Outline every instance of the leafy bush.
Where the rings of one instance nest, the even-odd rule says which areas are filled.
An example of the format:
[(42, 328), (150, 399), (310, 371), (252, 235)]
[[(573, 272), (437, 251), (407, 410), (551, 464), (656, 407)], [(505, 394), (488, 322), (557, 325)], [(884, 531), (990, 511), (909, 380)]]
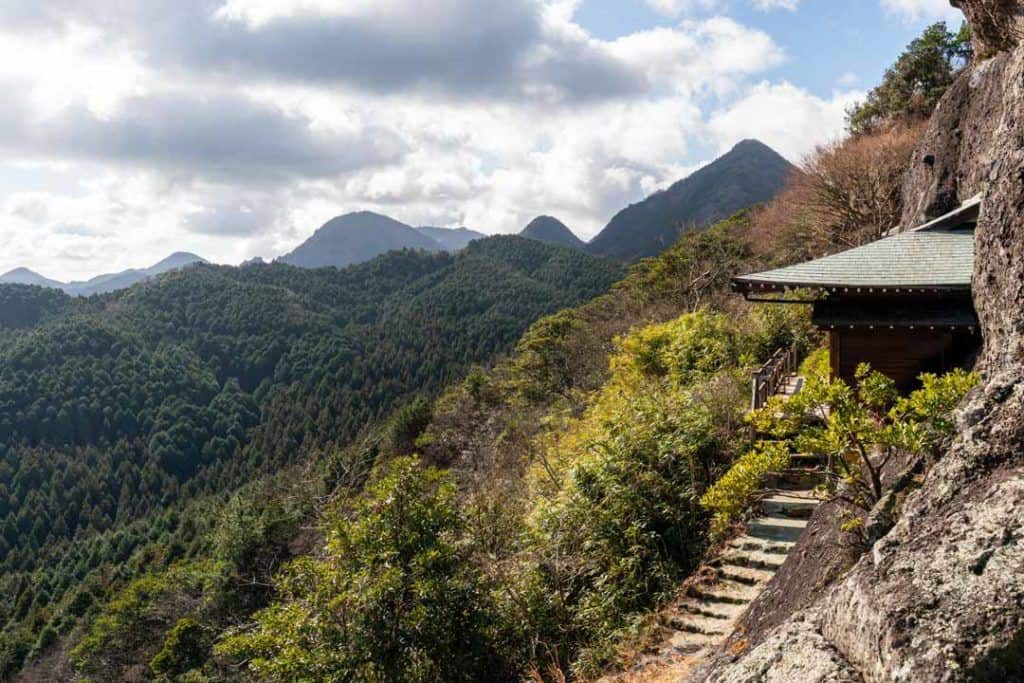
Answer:
[(325, 680), (410, 680), (433, 681), (483, 680), (495, 674), (496, 661), (488, 642), (489, 618), (484, 608), (487, 603), (485, 588), (457, 538), (462, 524), (455, 500), (455, 487), (450, 477), (434, 469), (422, 469), (415, 458), (399, 458), (385, 466), (380, 480), (374, 482), (349, 516), (337, 515), (327, 519), (327, 543), (323, 559), (304, 557), (290, 564), (277, 582), (282, 601), (257, 614), (257, 629), (232, 636), (217, 647), (221, 653), (246, 659), (256, 675), (278, 681)]
[(700, 499), (701, 505), (713, 514), (711, 529), (712, 535), (721, 536), (738, 520), (753, 501), (756, 493), (763, 485), (768, 475), (783, 470), (789, 465), (790, 453), (785, 443), (777, 442), (760, 442), (757, 447), (741, 456), (723, 476), (708, 489)]
[(583, 414), (568, 413), (554, 420), (537, 442), (536, 460), (529, 477), (531, 492), (526, 523), (526, 556), (510, 591), (524, 591), (509, 607), (514, 612), (528, 604), (530, 615), (510, 618), (514, 622), (534, 622), (533, 639), (546, 643), (546, 651), (564, 654), (582, 676), (595, 672), (609, 654), (606, 648), (636, 615), (662, 598), (696, 565), (707, 542), (708, 511), (698, 503), (701, 496), (746, 442), (741, 419), (747, 398), (746, 377), (739, 371), (745, 362), (764, 360), (742, 350), (759, 348), (760, 335), (772, 327), (749, 316), (732, 317), (700, 309), (664, 323), (642, 327), (617, 340), (608, 383), (594, 394)]
[[(745, 328), (743, 335), (743, 353), (751, 358), (760, 359), (769, 358), (777, 349), (785, 349), (795, 345), (798, 353), (802, 356), (817, 342), (818, 334), (811, 321), (809, 306), (796, 305), (762, 304), (753, 306), (747, 320), (743, 321)], [(781, 300), (806, 298), (805, 292), (784, 295)]]
[(739, 359), (739, 346), (736, 326), (724, 315), (703, 310), (685, 314), (669, 322), (647, 326), (634, 331), (618, 342), (620, 353), (612, 358), (612, 372), (634, 372), (657, 377), (667, 377), (679, 385), (689, 384), (698, 379), (705, 378), (726, 367), (736, 365)]
[(952, 435), (955, 427), (950, 416), (952, 410), (978, 381), (978, 375), (959, 368), (942, 376), (921, 374), (921, 388), (906, 396), (899, 396), (892, 380), (862, 364), (856, 371), (857, 384), (854, 388), (840, 379), (812, 374), (802, 392), (787, 400), (776, 397), (750, 419), (758, 428), (779, 438), (795, 451), (819, 453), (829, 458), (829, 488), (851, 505), (867, 510), (884, 495), (882, 476), (885, 467), (897, 454), (934, 455)]
[(205, 661), (210, 644), (210, 638), (203, 627), (194, 619), (185, 617), (179, 620), (167, 635), (162, 648), (150, 662), (150, 669), (158, 676), (173, 677), (183, 674), (200, 665)]
[[(196, 614), (218, 598), (221, 592), (224, 576), (224, 565), (211, 561), (180, 563), (163, 572), (143, 577), (131, 583), (109, 603), (71, 653), (71, 661), (81, 673), (111, 680), (121, 676), (121, 666), (130, 664), (139, 650), (150, 653), (143, 661), (148, 661), (167, 638), (164, 634), (177, 624), (181, 624), (182, 613)], [(169, 657), (183, 655), (180, 650), (160, 660), (162, 664), (170, 667), (173, 663)]]
[(615, 410), (613, 421), (579, 426), (588, 433), (582, 440), (568, 439), (562, 446), (580, 450), (559, 456), (572, 461), (554, 496), (540, 499), (528, 523), (536, 555), (553, 581), (549, 590), (574, 602), (574, 625), (587, 639), (609, 633), (622, 623), (623, 617), (651, 603), (661, 592), (671, 587), (681, 572), (693, 566), (703, 547), (704, 515), (695, 502), (717, 452), (713, 427), (704, 410), (688, 401), (686, 396), (675, 392), (644, 392), (620, 396), (618, 401), (605, 402), (585, 419), (603, 421)]

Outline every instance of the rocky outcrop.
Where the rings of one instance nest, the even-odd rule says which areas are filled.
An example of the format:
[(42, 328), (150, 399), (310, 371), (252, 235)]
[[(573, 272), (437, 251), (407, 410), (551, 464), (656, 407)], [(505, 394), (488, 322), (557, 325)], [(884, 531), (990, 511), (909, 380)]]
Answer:
[(1018, 0), (951, 0), (952, 5), (963, 11), (971, 27), (974, 53), (984, 58), (999, 51), (1010, 51), (1024, 39), (1024, 10)]
[(964, 0), (960, 4), (971, 22), (982, 58), (964, 72), (944, 98), (928, 128), (904, 187), (907, 223), (936, 214), (979, 192), (984, 198), (976, 234), (975, 301), (986, 342), (979, 366), (984, 381), (958, 411), (959, 435), (946, 454), (930, 469), (920, 490), (909, 497), (895, 526), (813, 605), (790, 617), (747, 651), (721, 659), (700, 677), (716, 681), (810, 680), (939, 681), (1024, 679), (1024, 198), (1024, 51), (1014, 33), (1022, 24), (1022, 1)]

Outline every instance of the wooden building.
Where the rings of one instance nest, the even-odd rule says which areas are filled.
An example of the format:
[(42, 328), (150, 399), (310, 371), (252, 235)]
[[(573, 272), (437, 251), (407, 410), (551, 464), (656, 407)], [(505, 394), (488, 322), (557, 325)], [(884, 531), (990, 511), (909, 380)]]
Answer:
[(969, 364), (982, 342), (971, 296), (974, 251), (974, 230), (980, 208), (980, 200), (975, 198), (948, 214), (926, 224), (847, 251), (792, 266), (733, 278), (733, 288), (754, 301), (779, 301), (777, 294), (797, 289), (808, 294), (800, 301), (813, 306), (812, 319), (815, 325), (828, 333), (833, 374), (851, 382), (858, 364), (865, 362), (893, 379), (904, 390), (911, 389), (922, 372), (941, 372)]

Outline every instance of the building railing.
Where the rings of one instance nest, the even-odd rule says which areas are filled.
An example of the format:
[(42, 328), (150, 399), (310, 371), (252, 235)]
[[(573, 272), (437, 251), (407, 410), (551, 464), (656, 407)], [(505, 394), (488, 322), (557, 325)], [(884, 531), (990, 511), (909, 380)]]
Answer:
[(790, 376), (796, 372), (798, 365), (798, 351), (795, 343), (787, 348), (780, 348), (757, 370), (752, 373), (751, 410), (757, 410), (763, 407), (771, 396), (775, 395)]

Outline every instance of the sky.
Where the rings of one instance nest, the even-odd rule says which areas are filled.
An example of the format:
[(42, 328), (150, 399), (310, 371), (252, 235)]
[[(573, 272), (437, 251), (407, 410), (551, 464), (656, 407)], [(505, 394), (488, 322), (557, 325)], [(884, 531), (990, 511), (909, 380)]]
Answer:
[(592, 237), (619, 209), (677, 181), (746, 138), (758, 138), (794, 162), (843, 133), (844, 110), (873, 86), (906, 44), (936, 19), (958, 26), (963, 17), (944, 0), (137, 0), (4, 0), (0, 16), (0, 273), (20, 265), (65, 281), (154, 263), (174, 251), (192, 251), (214, 262), (234, 264), (253, 257), (273, 258), (292, 249), (333, 216), (357, 210), (376, 210), (413, 225), (464, 226), (489, 234), (516, 232), (537, 214), (555, 214), (584, 239)]

